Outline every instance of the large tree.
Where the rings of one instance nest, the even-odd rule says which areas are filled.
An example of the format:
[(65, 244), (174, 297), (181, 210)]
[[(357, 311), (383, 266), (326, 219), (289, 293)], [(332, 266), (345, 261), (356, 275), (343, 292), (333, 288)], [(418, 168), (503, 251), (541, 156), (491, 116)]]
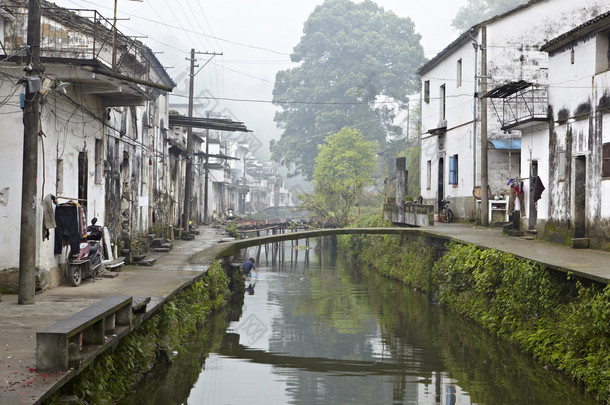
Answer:
[(464, 6), (460, 8), (457, 14), (452, 21), (452, 26), (461, 32), (463, 32), (480, 22), (508, 11), (520, 5), (528, 2), (528, 0), (468, 0), (468, 3)]
[(280, 108), (275, 117), (276, 124), (284, 130), (279, 142), (272, 141), (271, 148), (273, 159), (286, 165), (293, 174), (302, 174), (311, 179), (318, 145), (322, 143), (328, 134), (336, 132), (346, 126), (359, 129), (368, 139), (383, 145), (387, 137), (400, 135), (403, 129), (393, 124), (394, 114), (391, 109), (380, 107), (379, 98), (405, 103), (408, 95), (418, 90), (419, 84), (415, 71), (425, 61), (422, 47), (420, 43), (421, 36), (414, 31), (414, 24), (410, 18), (401, 18), (368, 0), (357, 3), (347, 0), (327, 0), (316, 8), (304, 25), (304, 34), (291, 56), (291, 60), (301, 65), (277, 73), (273, 95), (274, 104)]
[(315, 159), (315, 165), (313, 175), (314, 190), (312, 194), (302, 194), (300, 197), (305, 207), (316, 215), (325, 218), (333, 225), (344, 226), (349, 223), (349, 215), (357, 200), (364, 186), (372, 183), (372, 175), (375, 165), (375, 151), (379, 146), (373, 142), (367, 141), (359, 130), (344, 128), (337, 133), (328, 136), (325, 143), (319, 146), (319, 153)]

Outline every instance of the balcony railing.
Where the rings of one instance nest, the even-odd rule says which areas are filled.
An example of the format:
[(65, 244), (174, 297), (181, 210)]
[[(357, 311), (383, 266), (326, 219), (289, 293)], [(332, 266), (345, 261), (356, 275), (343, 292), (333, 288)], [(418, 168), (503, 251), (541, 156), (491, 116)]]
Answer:
[[(547, 121), (548, 105), (548, 87), (521, 81), (519, 82), (512, 82), (496, 88), (487, 93), (483, 97), (491, 99), (492, 105), (496, 112), (501, 123), (503, 130), (518, 129), (525, 129), (538, 123)], [(498, 107), (493, 100), (498, 98), (502, 99), (502, 103), (501, 112), (498, 111)]]
[[(116, 62), (113, 68), (112, 63), (114, 50), (114, 38), (113, 21), (105, 18), (95, 10), (75, 9), (66, 9), (58, 7), (42, 7), (41, 12), (41, 58), (49, 60), (70, 60), (97, 61), (108, 68), (127, 76), (143, 80), (150, 80), (150, 59), (148, 53), (137, 41), (124, 35), (117, 31)], [(14, 55), (11, 59), (25, 61), (27, 55), (24, 51), (27, 43), (27, 8), (6, 5), (1, 6), (10, 17), (11, 22), (5, 25), (5, 56)]]

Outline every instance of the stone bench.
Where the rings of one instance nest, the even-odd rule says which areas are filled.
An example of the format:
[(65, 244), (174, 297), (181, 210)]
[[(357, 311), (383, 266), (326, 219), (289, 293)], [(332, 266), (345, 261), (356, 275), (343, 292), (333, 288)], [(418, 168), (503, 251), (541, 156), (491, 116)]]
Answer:
[(50, 326), (36, 334), (36, 353), (37, 369), (41, 371), (65, 371), (72, 367), (78, 367), (85, 352), (92, 347), (104, 345), (108, 335), (112, 336), (117, 330), (131, 327), (132, 321), (132, 296), (112, 296), (104, 299)]

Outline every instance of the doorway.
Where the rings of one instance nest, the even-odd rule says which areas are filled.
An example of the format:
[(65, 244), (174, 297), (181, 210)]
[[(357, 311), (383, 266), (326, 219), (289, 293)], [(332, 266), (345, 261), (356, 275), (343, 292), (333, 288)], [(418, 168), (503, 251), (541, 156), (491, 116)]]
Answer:
[(80, 204), (86, 207), (87, 205), (88, 176), (88, 161), (86, 152), (79, 152), (78, 159), (78, 199)]
[(531, 161), (530, 166), (529, 194), (529, 214), (528, 229), (533, 231), (536, 227), (537, 223), (537, 207), (536, 203), (534, 199), (535, 189), (535, 179), (538, 175), (538, 161)]
[(442, 158), (439, 158), (438, 171), (438, 186), (437, 205), (440, 209), (441, 202), (444, 198), (444, 158), (440, 157)]
[(586, 231), (586, 190), (587, 192), (586, 183), (587, 180), (586, 175), (586, 156), (576, 156), (574, 164), (574, 185), (575, 183), (574, 192), (574, 238), (584, 238)]

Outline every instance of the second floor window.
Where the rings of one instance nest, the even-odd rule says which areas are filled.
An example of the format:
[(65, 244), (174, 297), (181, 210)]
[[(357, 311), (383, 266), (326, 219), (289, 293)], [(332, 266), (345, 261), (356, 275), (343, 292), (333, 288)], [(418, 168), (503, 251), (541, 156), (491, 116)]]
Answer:
[(462, 84), (462, 59), (459, 59), (457, 62), (457, 78), (456, 76), (457, 83), (456, 87), (460, 87)]
[(427, 103), (431, 102), (430, 101), (430, 81), (428, 80), (427, 79), (424, 83), (424, 101)]

